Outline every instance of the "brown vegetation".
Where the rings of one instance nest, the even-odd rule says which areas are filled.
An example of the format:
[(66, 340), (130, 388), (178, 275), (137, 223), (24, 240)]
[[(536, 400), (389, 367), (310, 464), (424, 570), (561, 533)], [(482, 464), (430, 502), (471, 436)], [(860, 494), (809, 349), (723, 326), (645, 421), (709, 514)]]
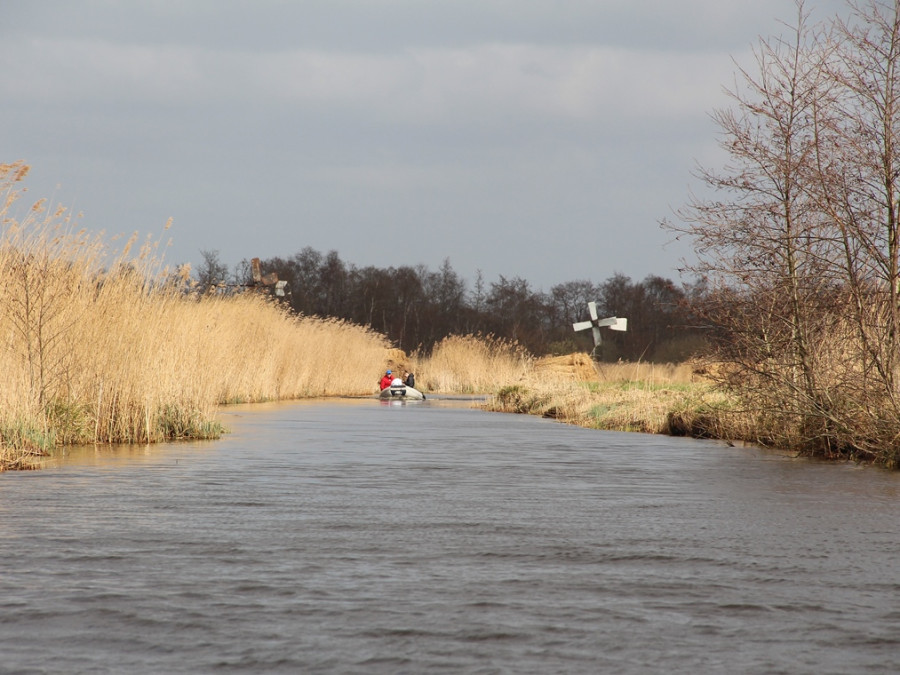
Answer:
[(693, 364), (594, 363), (583, 354), (539, 360), (532, 371), (518, 382), (501, 387), (485, 405), (489, 410), (534, 414), (589, 428), (702, 437), (737, 438), (734, 424), (724, 422), (731, 399), (714, 388), (709, 380), (698, 374)]
[(23, 191), (17, 185), (28, 169), (21, 163), (0, 166), (0, 367), (4, 386), (0, 390), (0, 468), (24, 468), (33, 457), (64, 443), (144, 443), (170, 439), (215, 437), (223, 431), (216, 419), (216, 407), (223, 403), (349, 394), (371, 394), (386, 347), (384, 338), (367, 329), (335, 320), (297, 317), (258, 292), (223, 296), (193, 294), (185, 276), (169, 275), (156, 264), (154, 243), (149, 241), (130, 257), (131, 242), (114, 255), (97, 236), (75, 230), (73, 218), (63, 209), (48, 210), (42, 201), (16, 215), (17, 202)]
[(740, 399), (742, 414), (751, 420), (759, 441), (813, 455), (867, 460), (900, 467), (900, 152), (900, 49), (900, 4), (873, 0), (848, 4), (850, 16), (813, 24), (802, 1), (797, 2), (796, 23), (785, 37), (759, 42), (754, 69), (740, 71), (732, 96), (734, 107), (715, 111), (722, 144), (730, 159), (722, 170), (703, 170), (699, 177), (717, 193), (711, 200), (696, 199), (678, 214), (682, 222), (669, 227), (693, 239), (699, 260), (691, 270), (710, 281), (710, 294), (694, 309), (719, 331), (715, 332), (720, 383)]
[(533, 357), (517, 343), (488, 336), (451, 336), (438, 343), (426, 359), (416, 355), (417, 380), (429, 391), (461, 393), (484, 393), (493, 391), (505, 383), (518, 381), (533, 368)]

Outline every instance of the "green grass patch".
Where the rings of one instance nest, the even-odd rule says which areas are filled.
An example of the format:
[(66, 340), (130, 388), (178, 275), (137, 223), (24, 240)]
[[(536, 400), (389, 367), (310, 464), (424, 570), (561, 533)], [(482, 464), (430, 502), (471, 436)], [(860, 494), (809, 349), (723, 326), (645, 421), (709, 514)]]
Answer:
[(195, 409), (187, 409), (171, 404), (163, 407), (157, 417), (157, 430), (162, 438), (171, 440), (184, 439), (213, 439), (218, 438), (225, 432), (222, 426), (218, 421), (209, 419), (199, 411)]

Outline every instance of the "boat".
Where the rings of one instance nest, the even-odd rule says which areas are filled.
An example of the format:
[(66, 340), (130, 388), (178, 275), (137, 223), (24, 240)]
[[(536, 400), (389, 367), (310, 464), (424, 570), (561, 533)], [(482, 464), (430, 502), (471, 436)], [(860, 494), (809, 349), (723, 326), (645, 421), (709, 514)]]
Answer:
[(404, 385), (393, 385), (381, 390), (379, 396), (381, 399), (396, 400), (424, 400), (425, 396), (422, 392), (412, 387)]

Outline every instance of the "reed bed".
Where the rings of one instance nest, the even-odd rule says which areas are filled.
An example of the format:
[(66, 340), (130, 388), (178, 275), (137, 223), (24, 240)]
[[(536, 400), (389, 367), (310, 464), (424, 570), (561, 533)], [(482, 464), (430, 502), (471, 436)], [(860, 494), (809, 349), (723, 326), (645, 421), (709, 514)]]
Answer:
[(698, 366), (692, 362), (666, 363), (630, 362), (596, 364), (597, 381), (603, 383), (626, 385), (630, 383), (638, 383), (650, 388), (668, 385), (686, 386), (703, 381), (702, 375), (698, 372)]
[(23, 191), (17, 186), (28, 170), (22, 163), (0, 165), (0, 435), (0, 468), (27, 468), (35, 457), (65, 443), (143, 443), (182, 438), (212, 438), (224, 431), (216, 418), (217, 407), (224, 403), (372, 393), (388, 345), (383, 337), (365, 328), (338, 321), (292, 315), (266, 295), (251, 292), (234, 295), (199, 295), (191, 290), (187, 274), (173, 275), (157, 261), (158, 244), (148, 239), (133, 256), (134, 237), (115, 253), (101, 237), (75, 228), (75, 219), (63, 209), (48, 209), (43, 201), (14, 214)]
[(488, 410), (534, 414), (589, 428), (612, 430), (715, 437), (725, 431), (718, 421), (719, 410), (727, 409), (730, 404), (727, 398), (715, 390), (712, 384), (697, 374), (691, 364), (658, 364), (636, 363), (594, 364), (587, 370), (583, 363), (590, 360), (582, 354), (581, 359), (574, 364), (577, 368), (559, 368), (559, 358), (540, 363), (530, 375), (517, 383), (501, 387), (485, 405)]
[(429, 356), (415, 355), (409, 361), (409, 368), (417, 373), (417, 381), (425, 390), (434, 392), (466, 394), (489, 393), (506, 384), (519, 381), (533, 369), (535, 360), (527, 351), (515, 342), (497, 338), (492, 336), (467, 335), (446, 337), (436, 345)]

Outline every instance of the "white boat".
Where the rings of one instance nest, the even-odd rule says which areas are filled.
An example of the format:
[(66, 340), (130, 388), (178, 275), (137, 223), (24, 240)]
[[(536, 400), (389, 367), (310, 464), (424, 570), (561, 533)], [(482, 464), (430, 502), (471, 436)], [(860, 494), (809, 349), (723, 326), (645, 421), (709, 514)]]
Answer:
[(379, 395), (381, 399), (396, 400), (424, 400), (425, 396), (422, 392), (412, 387), (403, 385), (395, 386), (393, 385), (382, 390)]

